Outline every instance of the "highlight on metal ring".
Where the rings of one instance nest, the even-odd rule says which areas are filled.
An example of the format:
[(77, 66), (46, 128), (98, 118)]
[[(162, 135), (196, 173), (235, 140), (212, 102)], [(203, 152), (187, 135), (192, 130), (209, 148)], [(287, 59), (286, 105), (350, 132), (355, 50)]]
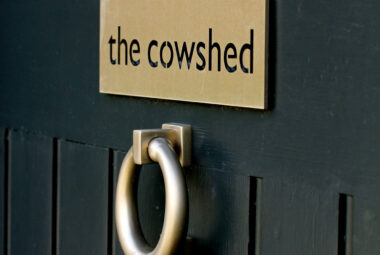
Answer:
[(153, 248), (148, 245), (142, 233), (138, 218), (136, 206), (135, 181), (136, 176), (140, 166), (135, 164), (132, 147), (123, 160), (119, 175), (116, 192), (116, 202), (115, 209), (117, 230), (123, 251), (127, 254), (131, 254), (142, 255), (146, 254), (155, 255), (168, 255), (174, 253), (185, 236), (187, 231), (188, 205), (188, 200), (185, 180), (181, 166), (176, 153), (167, 139), (158, 137), (151, 140), (148, 146), (148, 154), (151, 160), (159, 163), (163, 175), (165, 187), (165, 213), (163, 226), (160, 238), (155, 248)]

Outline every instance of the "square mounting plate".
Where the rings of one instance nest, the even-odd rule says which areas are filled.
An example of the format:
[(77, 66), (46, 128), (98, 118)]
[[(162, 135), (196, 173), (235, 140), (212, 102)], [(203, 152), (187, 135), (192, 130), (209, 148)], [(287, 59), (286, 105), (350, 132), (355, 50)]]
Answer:
[(135, 163), (140, 165), (145, 164), (153, 163), (149, 156), (148, 151), (148, 147), (151, 140), (155, 138), (160, 137), (167, 139), (179, 157), (179, 161), (182, 167), (186, 167), (191, 165), (191, 127), (190, 125), (174, 123), (166, 123), (162, 125), (162, 129), (133, 130), (133, 151), (134, 159)]

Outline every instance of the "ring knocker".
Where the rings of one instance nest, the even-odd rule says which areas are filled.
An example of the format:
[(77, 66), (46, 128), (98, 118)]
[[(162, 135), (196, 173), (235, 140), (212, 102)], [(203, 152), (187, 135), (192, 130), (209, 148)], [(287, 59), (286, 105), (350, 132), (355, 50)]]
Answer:
[[(190, 165), (191, 155), (191, 127), (187, 125), (177, 124), (163, 124), (162, 129), (152, 130), (134, 130), (133, 135), (133, 145), (125, 157), (121, 167), (117, 183), (115, 209), (117, 230), (121, 246), (125, 254), (146, 255), (144, 254), (157, 255), (167, 255), (172, 254), (177, 251), (179, 245), (185, 237), (187, 231), (188, 205), (187, 189), (183, 172), (182, 167)], [(138, 218), (136, 206), (135, 181), (139, 166), (144, 164), (157, 162), (161, 168), (164, 180), (165, 190), (165, 213), (163, 226), (160, 238), (155, 248), (150, 247), (147, 243), (142, 233)]]

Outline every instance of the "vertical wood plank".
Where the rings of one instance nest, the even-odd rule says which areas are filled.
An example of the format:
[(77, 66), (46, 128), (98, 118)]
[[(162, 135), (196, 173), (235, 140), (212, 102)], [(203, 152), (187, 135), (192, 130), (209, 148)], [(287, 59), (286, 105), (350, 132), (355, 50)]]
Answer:
[(248, 254), (249, 240), (249, 207), (250, 177), (244, 176), (227, 174), (222, 172), (214, 171), (206, 171), (196, 168), (186, 169), (186, 178), (189, 194), (189, 226), (188, 235), (193, 238), (191, 250), (193, 254)]
[(8, 219), (10, 230), (10, 240), (9, 254), (51, 254), (52, 218), (52, 160), (53, 156), (52, 143), (52, 139), (46, 137), (34, 135), (22, 132), (12, 131), (10, 135), (10, 194), (9, 198), (10, 202), (10, 214)]
[(67, 254), (71, 255), (96, 254), (102, 255), (107, 254), (108, 216), (108, 149), (89, 146), (82, 144), (64, 141), (58, 141), (58, 202), (57, 200), (58, 208), (58, 239), (57, 243), (58, 247), (58, 254), (63, 255)]
[(263, 178), (262, 226), (262, 249), (261, 254), (302, 254), (306, 255), (337, 254), (338, 224), (338, 214), (339, 194), (310, 186), (305, 184), (295, 183), (289, 180), (270, 178)]
[(6, 155), (6, 145), (5, 138), (6, 140), (5, 134), (6, 130), (2, 128), (0, 128), (0, 253), (2, 254), (6, 254), (5, 251), (4, 240), (5, 242), (5, 235), (4, 235), (6, 230), (5, 227), (5, 207), (6, 209), (5, 201), (5, 197), (7, 186), (7, 184), (5, 178), (5, 169), (6, 165), (5, 161)]
[(352, 254), (364, 255), (369, 254), (380, 254), (380, 196), (372, 194), (367, 193), (365, 194), (353, 195), (353, 250)]

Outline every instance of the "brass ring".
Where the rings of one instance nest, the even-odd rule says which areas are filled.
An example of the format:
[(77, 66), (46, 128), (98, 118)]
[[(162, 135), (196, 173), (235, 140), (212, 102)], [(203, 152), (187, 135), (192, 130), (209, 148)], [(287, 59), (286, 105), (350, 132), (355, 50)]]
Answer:
[(121, 246), (125, 254), (144, 255), (144, 254), (157, 255), (167, 255), (175, 253), (179, 245), (185, 236), (187, 229), (188, 207), (188, 200), (185, 180), (182, 169), (179, 162), (178, 157), (167, 140), (163, 138), (154, 138), (149, 144), (148, 150), (149, 156), (152, 160), (159, 163), (163, 176), (165, 188), (165, 213), (163, 226), (160, 238), (155, 248), (150, 247), (147, 243), (142, 233), (138, 218), (136, 206), (135, 180), (139, 166), (134, 163), (132, 147), (123, 160), (119, 175), (116, 192), (116, 201), (115, 209), (117, 230)]

